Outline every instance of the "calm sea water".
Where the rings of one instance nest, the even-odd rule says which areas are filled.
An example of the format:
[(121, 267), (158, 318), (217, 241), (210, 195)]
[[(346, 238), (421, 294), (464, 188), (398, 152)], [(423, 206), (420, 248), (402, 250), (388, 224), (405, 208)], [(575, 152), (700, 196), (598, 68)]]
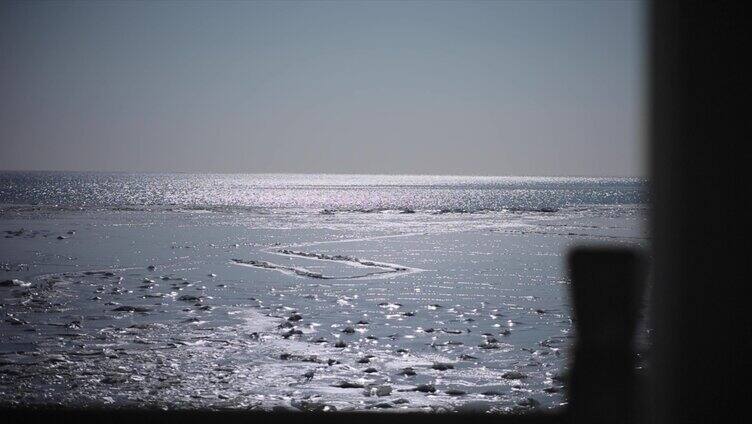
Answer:
[(436, 210), (473, 212), (510, 210), (535, 211), (582, 205), (608, 205), (641, 204), (646, 202), (644, 180), (633, 178), (498, 177), (349, 175), (274, 175), (99, 173), (55, 172), (0, 172), (0, 204), (51, 205), (78, 207), (104, 206), (109, 207), (146, 205), (154, 206), (222, 207), (354, 210)]
[(333, 175), (252, 175), (1, 172), (0, 177), (0, 281), (7, 282), (0, 286), (0, 406), (54, 405), (119, 407), (361, 410), (365, 409), (456, 410), (468, 407), (494, 411), (556, 407), (564, 403), (565, 375), (573, 335), (565, 260), (567, 249), (583, 244), (646, 246), (645, 215), (648, 199), (640, 179)]

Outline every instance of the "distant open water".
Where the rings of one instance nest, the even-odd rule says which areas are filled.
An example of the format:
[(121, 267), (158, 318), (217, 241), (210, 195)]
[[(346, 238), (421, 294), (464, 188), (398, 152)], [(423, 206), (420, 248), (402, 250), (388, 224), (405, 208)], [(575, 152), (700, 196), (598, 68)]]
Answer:
[(391, 210), (473, 212), (511, 210), (532, 211), (552, 211), (559, 208), (586, 205), (630, 205), (647, 203), (644, 179), (634, 178), (516, 177), (421, 176), (387, 175), (328, 175), (194, 174), (172, 173), (162, 174), (134, 173), (43, 172), (0, 172), (0, 205), (39, 205), (82, 208), (91, 207), (180, 206), (194, 208), (267, 208), (372, 211)]

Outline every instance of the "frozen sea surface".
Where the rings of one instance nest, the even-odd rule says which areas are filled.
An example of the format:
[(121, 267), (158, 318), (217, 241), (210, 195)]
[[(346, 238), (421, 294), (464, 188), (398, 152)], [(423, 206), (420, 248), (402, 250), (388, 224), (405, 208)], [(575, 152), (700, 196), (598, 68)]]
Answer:
[(424, 410), (554, 408), (562, 404), (569, 348), (573, 338), (564, 261), (568, 247), (585, 244), (646, 246), (644, 182), (632, 179), (350, 176), (41, 173), (0, 173), (0, 405), (43, 405), (180, 408), (242, 408), (314, 410), (391, 409)]

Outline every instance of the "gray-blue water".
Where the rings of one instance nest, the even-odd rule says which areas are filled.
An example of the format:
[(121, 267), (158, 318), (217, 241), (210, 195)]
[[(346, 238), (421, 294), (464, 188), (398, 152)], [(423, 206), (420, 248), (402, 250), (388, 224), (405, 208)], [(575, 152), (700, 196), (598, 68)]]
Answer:
[(50, 172), (0, 172), (0, 204), (32, 204), (89, 207), (99, 206), (110, 207), (143, 205), (160, 206), (276, 208), (305, 208), (343, 210), (448, 210), (465, 211), (536, 210), (572, 206), (640, 204), (645, 202), (645, 180), (633, 178), (494, 177), (371, 175), (285, 175), (94, 173)]
[(585, 244), (647, 246), (645, 182), (640, 179), (413, 176), (143, 174), (38, 172), (0, 172), (0, 404), (172, 408), (404, 409), (428, 411), (470, 408), (492, 411), (557, 407), (563, 403), (572, 332), (564, 258), (569, 247)]

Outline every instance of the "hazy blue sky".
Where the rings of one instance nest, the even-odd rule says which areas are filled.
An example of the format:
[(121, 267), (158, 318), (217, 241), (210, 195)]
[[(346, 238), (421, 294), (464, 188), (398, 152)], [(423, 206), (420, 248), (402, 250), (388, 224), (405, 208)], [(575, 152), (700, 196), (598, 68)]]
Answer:
[(209, 2), (1, 2), (0, 11), (0, 169), (458, 174), (495, 175), (643, 175), (643, 2), (589, 2)]

